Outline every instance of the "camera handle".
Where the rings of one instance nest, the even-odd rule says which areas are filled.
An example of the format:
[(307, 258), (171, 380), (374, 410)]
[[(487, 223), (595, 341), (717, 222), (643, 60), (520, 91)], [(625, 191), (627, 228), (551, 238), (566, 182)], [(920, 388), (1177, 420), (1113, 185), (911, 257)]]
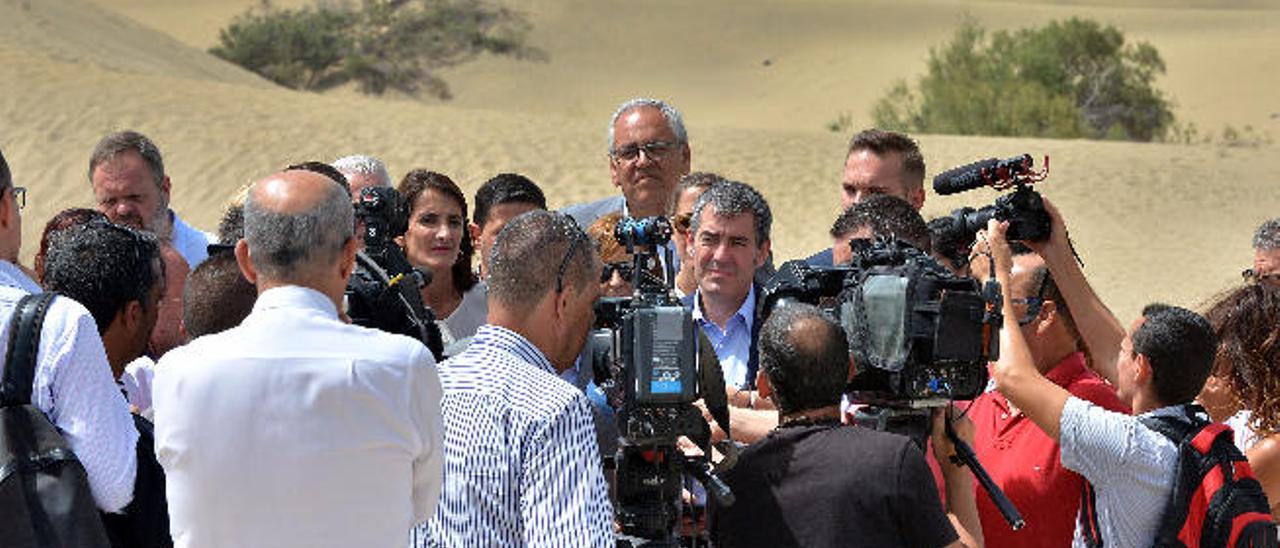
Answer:
[(1003, 491), (992, 479), (980, 463), (971, 447), (958, 436), (954, 429), (950, 420), (944, 420), (945, 426), (945, 433), (954, 445), (956, 453), (949, 458), (955, 464), (969, 467), (985, 491), (999, 510), (1005, 520), (1014, 531), (1020, 530), (1026, 523), (1016, 508)]

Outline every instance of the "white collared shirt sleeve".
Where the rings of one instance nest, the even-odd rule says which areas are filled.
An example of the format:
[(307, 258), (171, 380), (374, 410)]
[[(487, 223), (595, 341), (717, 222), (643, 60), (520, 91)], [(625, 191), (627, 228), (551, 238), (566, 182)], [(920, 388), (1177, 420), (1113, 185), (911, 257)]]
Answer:
[(125, 399), (114, 381), (94, 319), (81, 305), (60, 296), (51, 305), (44, 322), (37, 360), (37, 375), (33, 401), (60, 431), (86, 470), (91, 491), (99, 508), (108, 512), (118, 512), (132, 500), (136, 471), (136, 451), (137, 433)]
[(441, 404), (442, 390), (434, 357), (422, 346), (412, 361), (414, 369), (413, 393), (409, 396), (413, 406), (413, 420), (418, 430), (422, 449), (418, 457), (413, 462), (413, 508), (415, 524), (424, 523), (434, 514), (443, 483), (444, 460), (443, 431)]

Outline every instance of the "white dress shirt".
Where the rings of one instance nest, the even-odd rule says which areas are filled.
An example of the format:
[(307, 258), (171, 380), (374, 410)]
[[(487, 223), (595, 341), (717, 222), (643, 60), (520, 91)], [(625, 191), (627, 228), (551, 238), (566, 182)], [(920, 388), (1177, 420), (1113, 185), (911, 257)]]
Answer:
[[(1128, 547), (1150, 546), (1155, 538), (1162, 515), (1170, 496), (1178, 461), (1178, 447), (1162, 434), (1144, 426), (1137, 417), (1109, 411), (1082, 399), (1070, 397), (1064, 407), (1060, 421), (1060, 456), (1063, 466), (1080, 474), (1093, 485), (1096, 495), (1097, 520), (1104, 546)], [(1153, 410), (1140, 416), (1184, 416), (1181, 405)], [(1078, 518), (1073, 546), (1084, 547), (1081, 524)]]
[[(71, 299), (60, 296), (51, 303), (43, 323), (38, 350), (32, 401), (58, 429), (86, 470), (90, 488), (98, 508), (110, 512), (118, 512), (132, 500), (136, 466), (137, 433), (127, 405), (114, 380), (94, 319), (82, 305)], [(40, 287), (13, 264), (0, 260), (0, 348), (7, 348), (11, 327), (9, 323), (19, 300), (27, 294), (41, 292)]]
[(241, 326), (201, 338), (167, 353), (156, 366), (152, 395), (157, 458), (166, 470), (171, 529), (177, 547), (403, 547), (413, 526), (431, 517), (441, 488), (443, 462), (440, 415), (441, 388), (430, 351), (417, 340), (340, 322), (333, 302), (316, 290), (287, 285), (263, 292)]
[(172, 234), (171, 239), (172, 243), (181, 256), (186, 260), (190, 269), (193, 270), (208, 257), (207, 245), (218, 242), (214, 236), (194, 228), (184, 222), (176, 213), (170, 210), (172, 225)]

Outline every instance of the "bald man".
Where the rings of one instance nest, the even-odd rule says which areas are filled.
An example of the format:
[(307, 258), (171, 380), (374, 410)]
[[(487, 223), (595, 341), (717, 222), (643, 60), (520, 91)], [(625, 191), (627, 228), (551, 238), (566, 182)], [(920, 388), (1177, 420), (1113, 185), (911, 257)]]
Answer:
[(252, 186), (245, 203), (245, 235), (234, 250), (240, 269), (260, 294), (251, 313), (238, 327), (200, 338), (165, 355), (157, 366), (153, 397), (157, 456), (167, 472), (172, 534), (178, 547), (229, 546), (404, 546), (410, 528), (432, 516), (441, 487), (443, 463), (440, 410), (441, 388), (430, 352), (418, 340), (342, 323), (338, 313), (356, 252), (351, 202), (343, 186), (323, 174), (295, 169), (269, 176)]

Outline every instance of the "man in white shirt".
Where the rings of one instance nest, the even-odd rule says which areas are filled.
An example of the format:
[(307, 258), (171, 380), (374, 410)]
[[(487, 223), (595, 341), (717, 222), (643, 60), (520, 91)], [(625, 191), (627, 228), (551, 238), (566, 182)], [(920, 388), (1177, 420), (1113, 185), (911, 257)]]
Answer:
[(245, 204), (245, 237), (234, 250), (239, 267), (260, 292), (252, 313), (237, 327), (198, 339), (165, 355), (157, 365), (153, 390), (157, 457), (166, 470), (173, 537), (177, 546), (403, 547), (413, 526), (432, 515), (441, 486), (443, 462), (440, 409), (441, 388), (430, 351), (417, 340), (343, 323), (337, 315), (355, 258), (354, 217), (349, 196), (339, 183), (314, 171), (291, 170), (264, 178), (251, 188)]
[(144, 229), (172, 242), (192, 269), (208, 256), (207, 245), (215, 242), (213, 236), (188, 225), (169, 208), (171, 185), (170, 178), (165, 172), (162, 156), (156, 145), (147, 137), (134, 131), (121, 131), (104, 136), (95, 147), (90, 160), (88, 173), (98, 210), (114, 222)]
[[(85, 307), (69, 298), (55, 298), (48, 310), (41, 330), (32, 401), (58, 429), (85, 468), (94, 500), (102, 511), (119, 512), (132, 500), (137, 458), (135, 450), (137, 434), (125, 400), (117, 388), (94, 320)], [(16, 265), (21, 243), (21, 206), (25, 189), (15, 187), (7, 164), (0, 153), (0, 325), (0, 348), (7, 348), (10, 330), (9, 321), (20, 299), (30, 293), (41, 293), (41, 288)]]
[(1171, 494), (1178, 464), (1178, 447), (1162, 434), (1143, 425), (1139, 417), (1168, 417), (1189, 421), (1187, 405), (1198, 395), (1211, 369), (1216, 352), (1216, 338), (1207, 320), (1192, 311), (1163, 305), (1148, 305), (1120, 344), (1115, 366), (1104, 373), (1116, 388), (1120, 401), (1130, 406), (1135, 416), (1112, 412), (1073, 395), (1038, 372), (1017, 320), (1025, 314), (1012, 294), (1012, 255), (1005, 238), (1007, 224), (992, 220), (988, 232), (997, 278), (1004, 290), (1000, 359), (991, 370), (997, 389), (1060, 446), (1062, 465), (1088, 479), (1095, 493), (1096, 511), (1079, 515), (1072, 546), (1089, 546), (1087, 539), (1096, 536), (1106, 546), (1151, 546)]

